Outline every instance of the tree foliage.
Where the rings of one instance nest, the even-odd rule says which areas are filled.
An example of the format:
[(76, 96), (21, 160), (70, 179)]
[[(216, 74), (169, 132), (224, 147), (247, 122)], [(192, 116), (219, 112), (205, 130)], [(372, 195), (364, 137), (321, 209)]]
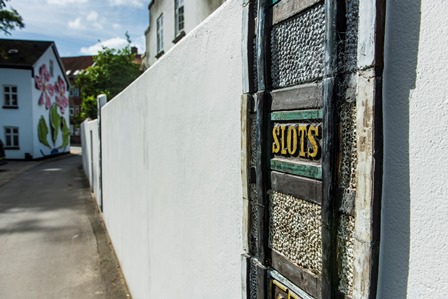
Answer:
[(83, 97), (83, 100), (81, 106), (81, 117), (84, 119), (89, 118), (94, 120), (97, 116), (97, 102), (96, 97), (92, 96), (86, 96), (88, 97)]
[(21, 29), (25, 27), (23, 20), (19, 13), (13, 8), (9, 8), (9, 10), (6, 6), (6, 1), (10, 1), (8, 0), (0, 0), (0, 30), (6, 35), (11, 35), (10, 31), (11, 31), (17, 28)]
[(83, 100), (81, 111), (83, 117), (96, 118), (96, 97), (101, 94), (105, 94), (109, 101), (119, 93), (141, 74), (139, 66), (134, 63), (135, 54), (131, 52), (130, 44), (124, 48), (117, 50), (112, 48), (104, 47), (94, 59), (94, 64), (81, 73), (76, 80), (76, 85), (80, 87)]

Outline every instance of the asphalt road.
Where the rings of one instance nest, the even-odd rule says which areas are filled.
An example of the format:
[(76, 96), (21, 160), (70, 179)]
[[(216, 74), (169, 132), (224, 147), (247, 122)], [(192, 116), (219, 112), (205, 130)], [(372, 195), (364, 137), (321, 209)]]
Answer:
[(114, 255), (108, 242), (107, 236), (90, 195), (88, 186), (81, 169), (81, 156), (73, 155), (42, 163), (20, 174), (0, 187), (0, 299), (63, 298), (130, 298)]

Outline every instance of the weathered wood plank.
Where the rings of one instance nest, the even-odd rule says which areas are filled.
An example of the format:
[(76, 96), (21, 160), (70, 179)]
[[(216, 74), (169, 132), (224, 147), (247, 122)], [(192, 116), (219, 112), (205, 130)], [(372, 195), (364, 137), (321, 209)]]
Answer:
[(269, 118), (270, 116), (271, 121), (279, 121), (300, 120), (309, 120), (322, 119), (322, 110), (320, 109), (314, 109), (312, 110), (305, 110), (285, 111), (281, 111), (273, 112), (269, 113)]
[(250, 298), (250, 283), (249, 278), (250, 280), (250, 273), (249, 275), (250, 269), (250, 256), (246, 254), (242, 254), (241, 257), (241, 281), (242, 295), (242, 299), (246, 299)]
[[(258, 234), (257, 239), (258, 241), (256, 245), (257, 249), (255, 254), (259, 261), (263, 263), (267, 260), (267, 245), (268, 223), (267, 195), (266, 194), (268, 172), (267, 169), (267, 149), (263, 146), (258, 146), (255, 155), (255, 182), (258, 198), (254, 199), (257, 209), (257, 223), (254, 223), (257, 227)], [(256, 116), (255, 131), (255, 141), (258, 145), (262, 145), (266, 144), (266, 134), (268, 122), (266, 112), (266, 92), (258, 92), (255, 97), (255, 112)]]
[(363, 69), (376, 66), (383, 68), (384, 62), (383, 56), (385, 16), (385, 0), (371, 0), (369, 1), (360, 1), (359, 4), (358, 38), (357, 63), (358, 69)]
[(255, 23), (252, 17), (253, 15), (254, 4), (253, 1), (246, 0), (243, 6), (242, 13), (242, 75), (242, 83), (243, 93), (247, 93), (254, 92), (253, 67), (254, 52), (253, 49), (254, 46), (253, 43), (255, 32), (254, 24)]
[(382, 152), (381, 93), (381, 83), (376, 68), (358, 72), (357, 92), (358, 96), (357, 127), (358, 158), (357, 177), (357, 187), (355, 211), (356, 216), (355, 223), (355, 237), (354, 250), (356, 254), (354, 269), (353, 287), (353, 294), (355, 298), (376, 298), (380, 233), (380, 218), (382, 175), (382, 163), (383, 159)]
[(357, 78), (357, 152), (358, 157), (357, 178), (357, 187), (355, 211), (356, 216), (355, 223), (355, 240), (354, 249), (356, 257), (354, 263), (353, 298), (376, 298), (378, 274), (380, 231), (380, 217), (383, 168), (383, 131), (382, 108), (382, 72), (383, 68), (385, 7), (385, 0), (375, 0), (371, 1), (359, 1), (359, 22), (358, 55), (357, 66), (359, 70)]
[(338, 191), (338, 129), (339, 117), (337, 108), (338, 94), (338, 52), (340, 39), (343, 35), (345, 24), (345, 5), (344, 1), (325, 1), (325, 28), (323, 98), (323, 114), (322, 167), (322, 186), (323, 192), (321, 216), (322, 223), (322, 298), (330, 299), (339, 297), (338, 285), (339, 283), (337, 261), (337, 215)]
[(294, 175), (296, 175), (316, 179), (322, 179), (322, 168), (321, 166), (306, 164), (300, 164), (273, 159), (272, 159), (270, 163), (271, 169), (274, 170)]
[(262, 299), (266, 298), (268, 286), (267, 285), (268, 280), (267, 277), (267, 268), (262, 264), (259, 261), (255, 260), (256, 261), (251, 264), (255, 267), (256, 267), (257, 279), (257, 298)]
[(243, 249), (247, 254), (249, 251), (249, 240), (250, 222), (249, 195), (250, 169), (250, 164), (249, 159), (250, 155), (250, 133), (251, 131), (249, 117), (249, 106), (252, 101), (252, 97), (247, 94), (241, 95), (241, 174), (242, 180), (243, 202), (243, 232), (242, 237)]
[(305, 200), (321, 205), (322, 201), (322, 185), (321, 181), (314, 180), (295, 176), (283, 173), (272, 171), (271, 174), (271, 188), (273, 191), (277, 191)]
[(336, 293), (338, 286), (337, 257), (336, 253), (337, 237), (336, 233), (337, 217), (337, 207), (336, 203), (339, 202), (337, 196), (338, 192), (337, 179), (337, 128), (335, 124), (337, 115), (332, 111), (337, 111), (335, 105), (331, 104), (334, 100), (333, 95), (335, 78), (328, 78), (324, 80), (324, 111), (323, 128), (324, 136), (322, 144), (323, 151), (322, 164), (322, 187), (323, 191), (322, 196), (322, 282), (322, 298), (336, 298)]
[(256, 42), (256, 57), (257, 73), (257, 77), (258, 91), (265, 91), (267, 88), (268, 77), (267, 70), (268, 70), (267, 63), (267, 47), (266, 47), (269, 35), (268, 31), (266, 10), (267, 11), (267, 0), (258, 0), (257, 19)]
[(272, 267), (283, 275), (290, 281), (315, 298), (321, 298), (321, 282), (320, 278), (309, 271), (298, 266), (289, 261), (289, 260), (275, 250), (272, 250)]
[(322, 83), (309, 83), (293, 87), (275, 90), (271, 92), (271, 98), (270, 109), (271, 111), (284, 110), (290, 110), (307, 109), (318, 108), (322, 107)]
[(273, 8), (273, 12), (272, 23), (274, 25), (283, 21), (301, 12), (322, 1), (323, 0), (282, 0), (276, 4)]

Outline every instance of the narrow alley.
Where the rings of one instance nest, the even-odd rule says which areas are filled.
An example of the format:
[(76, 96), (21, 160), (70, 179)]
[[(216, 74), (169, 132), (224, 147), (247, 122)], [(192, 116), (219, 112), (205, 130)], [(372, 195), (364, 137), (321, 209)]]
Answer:
[[(119, 269), (118, 264), (109, 244), (107, 236), (93, 201), (90, 197), (90, 191), (81, 168), (81, 155), (69, 155), (55, 158), (38, 163), (18, 174), (7, 182), (0, 184), (0, 298), (8, 299), (33, 298), (126, 298), (130, 297)], [(14, 171), (13, 167), (7, 165), (0, 168), (0, 174)]]

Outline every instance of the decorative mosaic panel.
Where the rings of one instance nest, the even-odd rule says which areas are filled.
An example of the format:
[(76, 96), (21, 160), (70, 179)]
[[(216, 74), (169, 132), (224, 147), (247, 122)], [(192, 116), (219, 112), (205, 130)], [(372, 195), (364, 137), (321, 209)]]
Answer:
[(351, 216), (347, 216), (342, 214), (340, 216), (337, 236), (338, 242), (338, 269), (340, 281), (339, 284), (339, 290), (346, 295), (351, 296), (353, 292), (353, 284), (354, 262), (354, 240), (355, 218)]
[(250, 228), (250, 238), (249, 242), (250, 248), (251, 253), (256, 254), (257, 252), (257, 248), (256, 246), (258, 238), (259, 230), (258, 226), (254, 224), (258, 223), (258, 216), (259, 218), (258, 212), (254, 203), (255, 200), (256, 202), (257, 196), (256, 184), (250, 184), (249, 187), (249, 194), (251, 205), (250, 204), (251, 209), (250, 214), (251, 212), (251, 222), (252, 224)]
[(258, 286), (257, 277), (257, 269), (255, 264), (253, 260), (251, 260), (251, 264), (249, 272), (249, 287), (250, 285), (249, 294), (249, 298), (252, 299), (257, 299), (257, 290)]
[(253, 84), (254, 90), (258, 90), (257, 66), (257, 62), (256, 58), (257, 56), (256, 37), (254, 37), (253, 40), (253, 57), (252, 66)]
[(273, 88), (280, 88), (294, 85), (315, 80), (323, 76), (324, 33), (325, 31), (325, 13), (323, 5), (318, 5), (292, 18), (278, 24), (273, 27), (271, 33), (271, 79)]
[(340, 55), (338, 61), (341, 72), (351, 72), (356, 71), (357, 63), (357, 56), (358, 34), (358, 26), (359, 4), (359, 0), (345, 0), (346, 10), (346, 29), (344, 33), (345, 37), (343, 40), (343, 44), (340, 50)]
[(270, 238), (269, 236), (270, 247), (274, 249), (283, 255), (292, 262), (303, 268), (307, 269), (317, 275), (321, 274), (322, 245), (321, 236), (321, 207), (316, 204), (274, 191), (270, 197)]
[(350, 0), (345, 2), (346, 8), (346, 29), (343, 47), (339, 51), (340, 55), (338, 61), (340, 71), (345, 73), (342, 80), (339, 85), (339, 95), (340, 101), (338, 109), (340, 128), (340, 142), (339, 146), (340, 158), (340, 178), (339, 187), (342, 192), (341, 197), (341, 203), (338, 227), (337, 242), (338, 252), (337, 256), (339, 283), (338, 287), (341, 292), (351, 297), (353, 290), (354, 254), (354, 226), (355, 218), (349, 215), (353, 213), (357, 188), (356, 179), (356, 172), (358, 160), (356, 121), (357, 116), (356, 95), (356, 78), (358, 31), (358, 22), (359, 0)]
[[(247, 298), (289, 298), (294, 294), (301, 298), (333, 298), (374, 297), (377, 277), (379, 218), (366, 220), (371, 226), (355, 231), (355, 221), (358, 216), (368, 217), (378, 211), (381, 194), (368, 193), (372, 190), (381, 190), (381, 151), (372, 164), (371, 158), (382, 146), (382, 128), (376, 118), (381, 116), (381, 95), (376, 88), (381, 85), (382, 42), (384, 18), (384, 3), (369, 4), (358, 0), (334, 1), (312, 0), (287, 0), (281, 1), (253, 1), (253, 5), (260, 7), (262, 13), (257, 14), (253, 6), (246, 12), (253, 19), (248, 22), (251, 33), (246, 35), (253, 47), (247, 48), (247, 65), (244, 65), (251, 94), (261, 96), (255, 103), (256, 114), (249, 118), (252, 127), (249, 132), (251, 151), (246, 154), (252, 171), (247, 171), (249, 184), (250, 210), (250, 240), (249, 253), (259, 266), (258, 271), (249, 273), (250, 287)], [(370, 186), (358, 183), (358, 163), (368, 170), (363, 177)], [(253, 21), (259, 30), (258, 44), (254, 41)], [(358, 109), (374, 108), (360, 115)], [(358, 48), (364, 50), (358, 62)], [(266, 286), (266, 272), (272, 285)], [(364, 215), (357, 210), (370, 212)], [(361, 137), (363, 145), (358, 148)]]
[(255, 166), (256, 157), (256, 153), (258, 149), (258, 147), (256, 141), (256, 124), (255, 126), (256, 119), (255, 114), (251, 114), (250, 117), (250, 166)]
[(353, 210), (354, 204), (354, 199), (356, 191), (356, 173), (357, 163), (356, 118), (356, 101), (341, 102), (339, 113), (340, 117), (341, 134), (340, 141), (340, 152), (341, 159), (340, 174), (341, 172), (340, 181), (340, 187), (343, 193), (342, 196), (342, 202), (340, 210), (343, 212), (349, 213)]

